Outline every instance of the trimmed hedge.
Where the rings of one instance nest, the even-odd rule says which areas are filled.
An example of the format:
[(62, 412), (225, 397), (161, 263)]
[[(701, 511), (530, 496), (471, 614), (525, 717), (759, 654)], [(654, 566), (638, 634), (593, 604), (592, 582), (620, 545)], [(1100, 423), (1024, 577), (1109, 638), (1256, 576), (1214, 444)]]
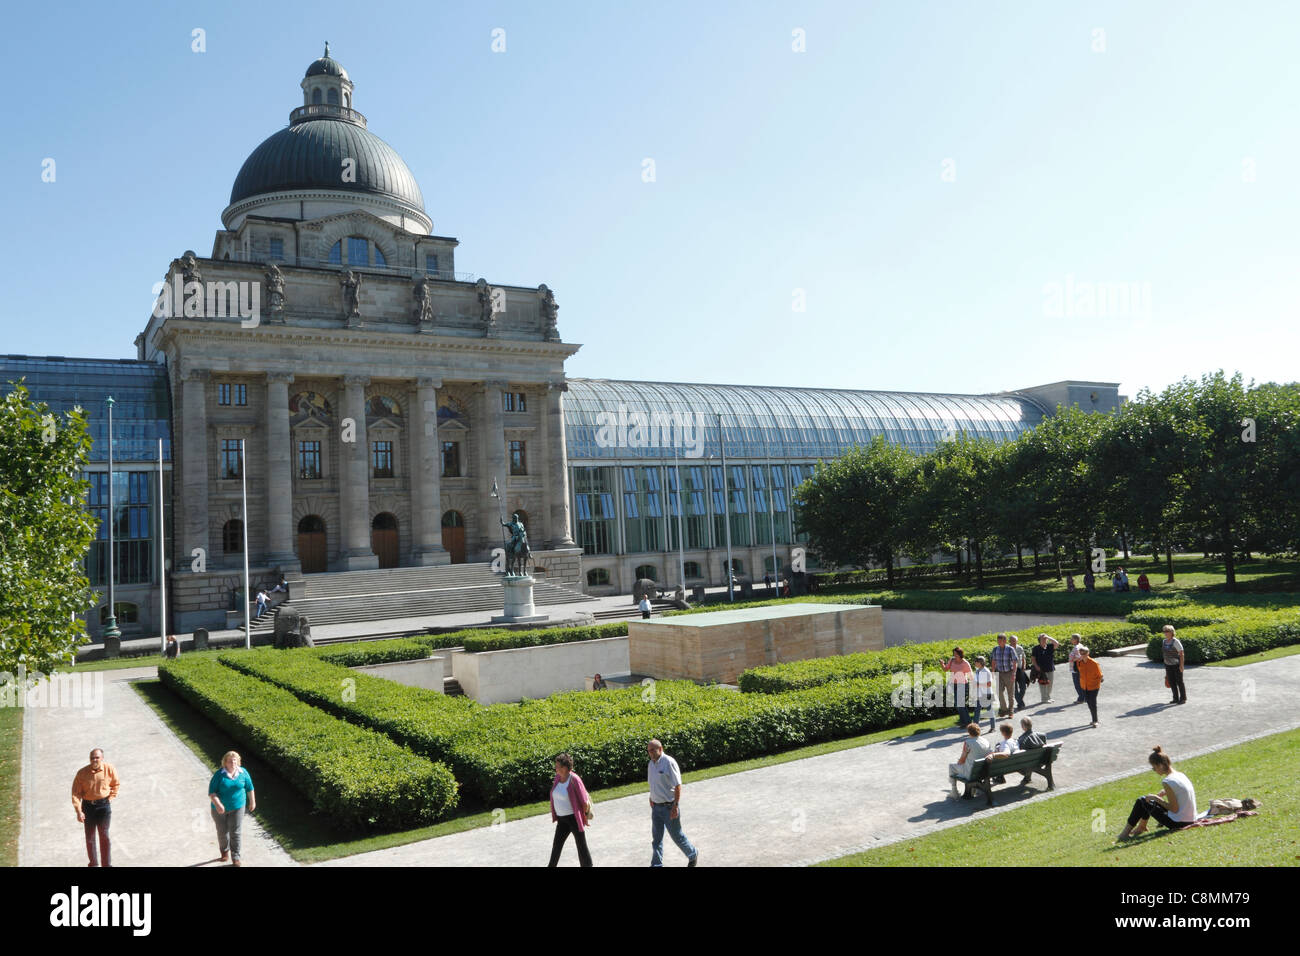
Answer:
[[(488, 706), (354, 673), (312, 657), (262, 649), (221, 655), (222, 664), (289, 689), (303, 701), (387, 735), (420, 754), (450, 764), (465, 795), (490, 806), (536, 799), (553, 775), (554, 754), (567, 750), (574, 755), (589, 786), (606, 786), (644, 778), (646, 740), (658, 736), (681, 761), (698, 766), (743, 759), (802, 744), (858, 734), (943, 713), (938, 709), (892, 707), (890, 677), (853, 681), (780, 696), (744, 694), (677, 681), (659, 682), (651, 689), (559, 694), (547, 699)], [(341, 679), (355, 678), (355, 699), (345, 700), (339, 692)]]
[(347, 667), (353, 667), (421, 659), (430, 656), (430, 650), (422, 641), (406, 638), (379, 641), (361, 642), (307, 649), (306, 652), (324, 661)]
[[(1277, 647), (1300, 643), (1300, 609), (1291, 609), (1290, 613), (1228, 609), (1237, 612), (1224, 622), (1177, 631), (1177, 636), (1184, 649), (1184, 660), (1187, 665), (1200, 664), (1265, 651)], [(1160, 663), (1163, 659), (1162, 636), (1158, 634), (1149, 638), (1147, 653), (1149, 659)]]
[(816, 595), (755, 601), (704, 605), (686, 610), (665, 612), (669, 614), (699, 613), (738, 608), (790, 603), (827, 603), (879, 605), (886, 609), (1018, 613), (1122, 617), (1139, 604), (1146, 606), (1164, 599), (1138, 596), (1140, 592), (1112, 593), (1013, 591), (991, 591), (973, 594), (964, 590), (875, 590), (822, 588)]
[[(427, 824), (438, 819), (458, 803), (458, 786), (449, 769), (410, 752), (380, 733), (348, 724), (264, 681), (242, 674), (222, 663), (223, 654), (213, 658), (185, 658), (159, 665), (160, 680), (244, 747), (274, 764), (278, 773), (307, 798), (316, 809), (344, 826), (402, 828)], [(309, 655), (298, 655), (300, 660), (313, 660)]]
[(463, 640), (463, 646), (468, 653), (586, 641), (628, 635), (627, 621), (580, 627), (509, 631), (493, 630), (467, 633)]
[[(979, 655), (989, 658), (992, 647), (996, 646), (996, 633), (991, 633), (963, 640), (903, 645), (887, 649), (832, 657), (810, 659), (749, 669), (740, 674), (737, 685), (746, 693), (780, 694), (833, 682), (911, 671), (919, 663), (923, 670), (936, 670), (951, 653), (954, 646), (963, 646), (968, 661)], [(1060, 642), (1054, 657), (1060, 663), (1067, 661), (1070, 634), (1079, 633), (1091, 653), (1098, 654), (1110, 649), (1140, 644), (1147, 636), (1146, 628), (1136, 624), (1104, 622), (1077, 622), (1065, 624), (1036, 626), (1025, 631), (1015, 632), (1026, 649), (1036, 644), (1038, 633), (1046, 633)]]

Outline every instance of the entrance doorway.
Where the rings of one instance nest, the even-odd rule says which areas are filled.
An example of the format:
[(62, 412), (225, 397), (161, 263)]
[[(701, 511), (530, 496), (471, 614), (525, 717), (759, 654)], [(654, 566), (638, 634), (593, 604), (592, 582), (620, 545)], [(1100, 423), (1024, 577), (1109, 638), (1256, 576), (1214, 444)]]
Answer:
[(326, 531), (324, 521), (318, 515), (308, 515), (301, 519), (298, 525), (297, 554), (303, 573), (319, 573), (327, 570)]
[(395, 567), (399, 565), (398, 525), (396, 517), (390, 513), (379, 513), (372, 521), (371, 548), (379, 559), (378, 567), (382, 569)]
[(465, 530), (463, 516), (455, 510), (449, 510), (443, 514), (441, 521), (442, 541), (443, 547), (449, 553), (451, 563), (465, 563), (466, 559), (465, 542)]

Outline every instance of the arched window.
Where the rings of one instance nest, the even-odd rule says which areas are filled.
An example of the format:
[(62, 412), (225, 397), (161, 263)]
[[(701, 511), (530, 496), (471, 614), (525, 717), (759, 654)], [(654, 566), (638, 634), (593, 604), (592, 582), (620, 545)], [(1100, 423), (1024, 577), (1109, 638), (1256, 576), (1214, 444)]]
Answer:
[(327, 92), (327, 100), (330, 105), (339, 105), (339, 94), (337, 88), (330, 88)]
[(697, 578), (701, 577), (701, 569), (699, 563), (694, 561), (688, 561), (683, 563), (683, 569), (684, 575), (688, 578)]
[(229, 554), (243, 553), (243, 525), (239, 519), (230, 519), (223, 526), (222, 540), (224, 553)]
[(637, 579), (649, 579), (654, 581), (658, 581), (658, 570), (656, 566), (652, 565), (641, 565), (636, 568), (635, 573)]
[(587, 571), (586, 580), (588, 586), (604, 586), (609, 584), (610, 579), (608, 570), (604, 568), (595, 568)]
[(392, 513), (385, 512), (375, 515), (372, 521), (372, 530), (397, 530), (398, 525), (396, 517)]
[(464, 523), (463, 516), (457, 511), (453, 510), (449, 510), (442, 515), (441, 523), (442, 527), (463, 527)]
[(344, 106), (350, 108), (350, 94), (345, 91), (344, 94)]
[(386, 260), (378, 245), (376, 245), (374, 250), (375, 258), (375, 265), (380, 266), (387, 266)]
[(312, 105), (319, 105), (321, 102), (321, 92), (319, 88), (312, 91)]

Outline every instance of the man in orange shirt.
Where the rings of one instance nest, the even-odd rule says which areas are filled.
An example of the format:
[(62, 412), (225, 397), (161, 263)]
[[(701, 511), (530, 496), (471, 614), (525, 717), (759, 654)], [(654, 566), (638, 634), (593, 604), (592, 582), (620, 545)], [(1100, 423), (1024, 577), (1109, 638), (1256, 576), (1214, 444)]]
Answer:
[(119, 788), (119, 780), (114, 768), (106, 762), (101, 748), (95, 748), (90, 752), (88, 765), (80, 769), (74, 778), (71, 795), (78, 822), (83, 823), (90, 868), (101, 865), (96, 852), (96, 834), (104, 868), (111, 866), (109, 830), (111, 814), (111, 800), (117, 796)]

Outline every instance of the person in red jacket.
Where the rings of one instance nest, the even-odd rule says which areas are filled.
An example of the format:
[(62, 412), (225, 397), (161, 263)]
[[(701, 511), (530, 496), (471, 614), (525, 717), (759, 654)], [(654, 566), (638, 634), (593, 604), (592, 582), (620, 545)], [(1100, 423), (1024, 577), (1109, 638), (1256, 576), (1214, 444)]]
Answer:
[(550, 790), (551, 816), (556, 825), (549, 867), (556, 867), (565, 843), (570, 833), (574, 836), (581, 867), (593, 866), (584, 831), (593, 817), (591, 800), (580, 777), (573, 770), (573, 758), (567, 753), (561, 753), (555, 760), (556, 775), (553, 779)]

